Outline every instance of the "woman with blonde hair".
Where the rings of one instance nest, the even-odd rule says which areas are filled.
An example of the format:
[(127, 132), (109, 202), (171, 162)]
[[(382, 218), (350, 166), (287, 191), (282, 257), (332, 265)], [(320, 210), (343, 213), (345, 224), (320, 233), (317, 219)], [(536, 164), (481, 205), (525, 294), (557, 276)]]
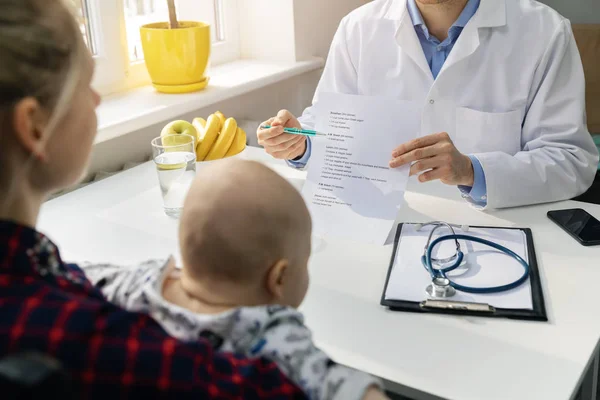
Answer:
[(171, 338), (147, 315), (128, 312), (108, 302), (89, 282), (79, 268), (63, 262), (56, 246), (35, 228), (41, 205), (52, 192), (76, 183), (85, 172), (96, 132), (96, 109), (100, 100), (90, 85), (93, 73), (93, 61), (85, 46), (75, 19), (60, 0), (0, 0), (0, 359), (19, 352), (34, 351), (46, 354), (60, 361), (73, 379), (75, 391), (73, 398), (152, 398), (159, 395), (176, 398), (303, 398), (301, 392), (286, 379), (273, 363), (262, 359), (249, 359), (216, 353), (208, 342), (201, 339), (194, 343), (184, 343)]

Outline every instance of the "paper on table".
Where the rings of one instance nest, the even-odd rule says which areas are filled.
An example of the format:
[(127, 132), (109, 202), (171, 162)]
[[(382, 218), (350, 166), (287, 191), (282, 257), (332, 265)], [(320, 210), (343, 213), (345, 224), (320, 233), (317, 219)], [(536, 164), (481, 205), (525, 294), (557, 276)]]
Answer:
[[(421, 263), (421, 258), (431, 227), (424, 227), (418, 232), (412, 224), (404, 224), (385, 295), (386, 300), (398, 300), (420, 302), (428, 298), (425, 289), (431, 282), (431, 277)], [(465, 255), (465, 264), (448, 275), (455, 282), (466, 286), (479, 287), (497, 286), (510, 283), (522, 276), (523, 268), (516, 260), (494, 249), (478, 243), (459, 241), (462, 250)], [(533, 309), (530, 280), (518, 287), (506, 292), (491, 294), (475, 294), (459, 292), (449, 300), (483, 303), (499, 308), (518, 309)], [(525, 234), (522, 230), (495, 228), (470, 228), (467, 234), (492, 241), (510, 249), (528, 261), (528, 254)], [(451, 256), (455, 251), (455, 241), (444, 241), (434, 251), (434, 257), (443, 258)], [(436, 234), (445, 235), (449, 233), (441, 229)], [(464, 233), (458, 229), (458, 233)]]
[(420, 127), (420, 106), (415, 102), (407, 102), (386, 98), (346, 95), (327, 93), (321, 95), (319, 101), (315, 106), (317, 117), (316, 131), (327, 133), (328, 137), (316, 137), (313, 141), (313, 149), (306, 182), (302, 192), (312, 215), (315, 235), (329, 236), (382, 245), (386, 240), (392, 228), (408, 182), (409, 166), (391, 170), (388, 165), (394, 148), (417, 137)]

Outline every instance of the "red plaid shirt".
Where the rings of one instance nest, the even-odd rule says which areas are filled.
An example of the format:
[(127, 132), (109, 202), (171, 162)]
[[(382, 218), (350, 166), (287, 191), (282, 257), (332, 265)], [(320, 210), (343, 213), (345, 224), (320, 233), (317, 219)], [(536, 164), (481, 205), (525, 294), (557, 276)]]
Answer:
[(184, 343), (171, 338), (158, 324), (147, 315), (125, 311), (105, 300), (101, 293), (95, 289), (78, 267), (63, 263), (56, 247), (49, 239), (34, 230), (0, 220), (0, 358), (11, 353), (31, 350), (44, 352), (61, 361), (74, 380), (77, 397), (102, 399), (166, 397), (170, 398), (261, 399), (306, 398), (280, 371), (275, 364), (265, 359), (251, 359), (216, 353), (207, 342), (200, 339), (196, 342)]

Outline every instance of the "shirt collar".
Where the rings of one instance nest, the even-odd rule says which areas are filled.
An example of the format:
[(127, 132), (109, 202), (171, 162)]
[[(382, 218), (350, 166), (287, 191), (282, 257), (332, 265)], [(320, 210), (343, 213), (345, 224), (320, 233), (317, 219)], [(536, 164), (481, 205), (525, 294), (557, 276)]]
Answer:
[(58, 249), (46, 236), (31, 228), (20, 225), (10, 221), (0, 221), (0, 273), (5, 272), (21, 273), (28, 275), (34, 273), (45, 275), (62, 275), (65, 271), (65, 267), (60, 257)]
[[(480, 0), (469, 0), (467, 4), (461, 13), (458, 19), (453, 25), (459, 27), (464, 28), (470, 20), (475, 14), (479, 7)], [(409, 1), (415, 1), (411, 0)]]
[(408, 0), (407, 2), (407, 6), (408, 12), (415, 27), (421, 25), (425, 26), (424, 21), (420, 12), (416, 4), (415, 0)]
[[(458, 18), (452, 26), (450, 30), (455, 27), (464, 28), (466, 25), (475, 14), (479, 7), (481, 0), (469, 0)], [(407, 0), (407, 6), (408, 12), (415, 27), (420, 26), (428, 40), (430, 39), (429, 32), (425, 24), (422, 16), (416, 4), (416, 0)]]

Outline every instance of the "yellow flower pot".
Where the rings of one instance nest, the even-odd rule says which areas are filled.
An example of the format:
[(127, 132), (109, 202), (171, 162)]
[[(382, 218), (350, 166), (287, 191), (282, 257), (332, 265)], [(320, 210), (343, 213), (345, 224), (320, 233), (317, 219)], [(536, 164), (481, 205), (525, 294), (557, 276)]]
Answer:
[(145, 62), (154, 87), (160, 92), (167, 93), (186, 93), (204, 89), (207, 85), (209, 79), (206, 75), (210, 55), (211, 45), (210, 25), (202, 22), (180, 21), (178, 29), (169, 29), (168, 22), (155, 23), (144, 25), (140, 30)]

